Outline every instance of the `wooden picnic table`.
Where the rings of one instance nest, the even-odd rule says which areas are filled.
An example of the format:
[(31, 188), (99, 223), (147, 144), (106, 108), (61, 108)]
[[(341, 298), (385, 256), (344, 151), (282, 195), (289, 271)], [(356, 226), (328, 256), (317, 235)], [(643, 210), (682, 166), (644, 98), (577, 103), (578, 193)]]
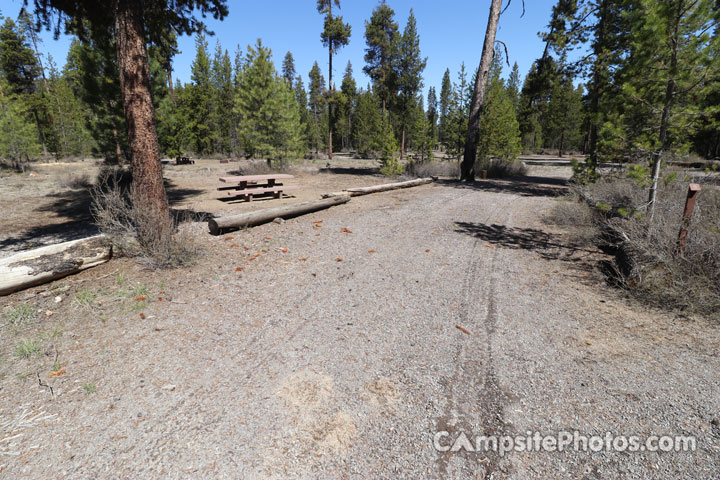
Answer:
[[(264, 174), (260, 175), (232, 176), (218, 178), (220, 181), (230, 185), (218, 187), (218, 190), (231, 190), (228, 194), (234, 196), (243, 196), (247, 201), (251, 201), (254, 194), (272, 193), (275, 198), (281, 198), (284, 191), (298, 189), (298, 186), (286, 186), (278, 182), (278, 180), (290, 179), (295, 177), (293, 175), (285, 174)], [(257, 182), (264, 182), (262, 185)]]

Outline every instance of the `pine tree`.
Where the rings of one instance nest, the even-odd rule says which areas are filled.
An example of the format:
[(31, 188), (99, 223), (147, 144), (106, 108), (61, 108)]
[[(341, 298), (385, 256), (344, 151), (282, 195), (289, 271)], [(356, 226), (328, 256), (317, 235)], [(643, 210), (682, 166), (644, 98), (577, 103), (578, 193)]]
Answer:
[(285, 56), (283, 61), (282, 68), (282, 75), (284, 79), (292, 89), (296, 75), (296, 72), (293, 54), (289, 50)]
[(12, 19), (7, 17), (0, 29), (0, 71), (12, 93), (29, 95), (35, 92), (35, 80), (40, 76), (40, 67), (33, 51)]
[(387, 110), (388, 104), (393, 98), (397, 89), (397, 73), (398, 53), (400, 38), (397, 22), (394, 21), (394, 12), (384, 0), (379, 4), (373, 11), (370, 21), (365, 23), (365, 37), (367, 46), (364, 58), (367, 65), (362, 69), (371, 79), (376, 93), (381, 101), (383, 113)]
[(236, 108), (240, 114), (239, 130), (246, 154), (252, 157), (264, 157), (270, 163), (275, 159), (284, 161), (302, 154), (304, 142), (297, 100), (289, 86), (277, 73), (271, 59), (271, 52), (259, 39), (255, 47), (248, 47), (246, 66), (236, 100)]
[(80, 156), (84, 157), (90, 154), (96, 145), (86, 125), (86, 120), (88, 116), (88, 109), (74, 93), (68, 80), (60, 74), (53, 61), (52, 57), (48, 56), (47, 62), (49, 71), (49, 75), (47, 79), (48, 88), (47, 97), (47, 110), (55, 110), (57, 114), (52, 124), (54, 132), (53, 136), (58, 140), (58, 156)]
[(582, 100), (583, 92), (582, 87), (575, 88), (572, 83), (572, 78), (566, 75), (556, 81), (551, 91), (547, 111), (543, 123), (544, 146), (558, 150), (558, 156), (562, 157), (568, 148), (579, 148), (581, 137), (580, 128), (582, 124)]
[(228, 51), (222, 51), (218, 42), (212, 65), (212, 84), (214, 96), (213, 103), (214, 103), (212, 124), (217, 131), (214, 137), (215, 143), (213, 150), (216, 153), (230, 154), (233, 150), (233, 138), (236, 138), (232, 116), (234, 104), (233, 70)]
[(174, 101), (162, 101), (155, 112), (158, 119), (158, 137), (161, 150), (169, 157), (175, 157), (183, 155), (189, 150), (194, 148), (193, 138), (191, 134), (192, 100), (192, 84), (184, 86), (178, 82), (173, 89)]
[(15, 88), (10, 87), (3, 74), (0, 78), (0, 157), (10, 162), (11, 168), (22, 172), (24, 164), (40, 152), (41, 148), (38, 142), (38, 136), (36, 124), (31, 119), (26, 104), (18, 99), (18, 93), (14, 93)]
[(446, 146), (448, 153), (454, 156), (459, 156), (463, 151), (465, 144), (467, 135), (470, 92), (465, 66), (463, 61), (460, 69), (457, 82), (453, 84), (448, 110), (446, 124)]
[(449, 117), (451, 109), (453, 90), (450, 74), (450, 70), (446, 69), (442, 79), (439, 103), (439, 130), (438, 137), (441, 144), (447, 146), (449, 139)]
[(520, 96), (518, 116), (524, 149), (533, 152), (539, 151), (544, 146), (544, 120), (547, 115), (550, 99), (554, 85), (558, 82), (561, 75), (560, 69), (553, 57), (548, 57), (534, 61), (530, 70), (526, 76)]
[[(625, 53), (629, 48), (627, 33), (626, 13), (628, 9), (628, 0), (559, 0), (553, 9), (551, 20), (548, 26), (548, 32), (542, 35), (546, 43), (544, 54), (537, 62), (534, 74), (536, 84), (528, 90), (544, 95), (552, 90), (552, 84), (560, 70), (549, 54), (552, 49), (562, 60), (570, 50), (582, 46), (590, 52), (583, 55), (581, 60), (569, 66), (571, 70), (585, 74), (589, 77), (587, 97), (587, 136), (585, 151), (590, 154), (587, 163), (575, 173), (590, 179), (594, 178), (599, 151), (598, 146), (600, 130), (617, 108), (616, 100), (620, 97), (619, 84), (614, 78), (624, 61)], [(537, 98), (530, 94), (527, 105), (522, 105), (521, 110), (525, 108), (530, 109)], [(564, 68), (563, 61), (559, 64)], [(537, 123), (537, 117), (532, 120)]]
[(233, 85), (236, 91), (239, 87), (240, 82), (243, 70), (244, 70), (244, 59), (242, 50), (239, 45), (236, 48), (234, 60), (233, 65)]
[(213, 111), (214, 104), (213, 99), (213, 90), (211, 82), (211, 68), (207, 41), (204, 35), (200, 33), (196, 35), (196, 55), (191, 65), (191, 83), (189, 94), (190, 120), (190, 129), (194, 151), (198, 154), (211, 153), (214, 138), (217, 133), (212, 122), (214, 118)]
[(403, 167), (399, 162), (396, 153), (398, 149), (398, 145), (394, 133), (392, 124), (389, 117), (389, 112), (384, 112), (380, 122), (379, 135), (380, 158), (381, 164), (380, 172), (384, 175), (389, 176), (400, 175), (403, 171)]
[(352, 132), (353, 143), (359, 155), (364, 158), (368, 158), (374, 155), (381, 147), (379, 143), (379, 137), (382, 118), (378, 100), (376, 96), (368, 86), (367, 90), (362, 90), (358, 93), (356, 110), (353, 117)]
[(432, 128), (421, 97), (419, 97), (414, 109), (408, 114), (407, 145), (414, 151), (421, 162), (432, 158), (432, 149), (434, 142), (432, 135)]
[[(625, 17), (632, 26), (630, 36), (632, 47), (629, 59), (620, 75), (624, 79), (623, 90), (624, 96), (637, 100), (640, 115), (635, 114), (634, 119), (639, 121), (630, 123), (628, 134), (640, 148), (652, 151), (652, 181), (649, 196), (648, 214), (652, 219), (663, 154), (687, 142), (687, 128), (699, 118), (697, 108), (697, 95), (702, 87), (702, 78), (713, 78), (720, 73), (720, 64), (715, 56), (720, 46), (717, 30), (720, 26), (720, 15), (715, 0), (645, 0), (637, 2)], [(634, 134), (643, 126), (642, 132), (650, 132), (640, 135)]]
[(41, 70), (37, 60), (25, 37), (12, 19), (6, 18), (0, 29), (0, 71), (12, 93), (16, 95), (16, 99), (26, 103), (27, 109), (35, 122), (39, 141), (42, 147), (43, 155), (47, 155), (46, 126), (43, 121), (45, 116), (41, 95), (36, 91), (35, 81), (40, 75)]
[(351, 28), (349, 24), (344, 23), (341, 16), (333, 16), (332, 9), (333, 3), (340, 9), (340, 0), (317, 0), (317, 7), (318, 12), (325, 15), (323, 32), (321, 34), (321, 39), (324, 46), (328, 48), (329, 61), (328, 66), (328, 89), (329, 93), (328, 110), (328, 157), (332, 160), (333, 132), (333, 123), (334, 119), (333, 110), (335, 88), (332, 79), (333, 69), (332, 65), (333, 55), (342, 47), (348, 45), (351, 34)]
[(308, 95), (303, 82), (302, 78), (299, 74), (295, 80), (295, 84), (294, 93), (299, 112), (301, 128), (305, 142), (303, 150), (308, 151), (312, 146), (310, 142), (311, 134), (310, 125), (311, 127), (310, 112), (308, 109)]
[(400, 41), (399, 48), (398, 71), (398, 88), (399, 92), (397, 105), (401, 126), (400, 158), (404, 159), (407, 130), (411, 114), (417, 109), (418, 97), (423, 86), (422, 74), (428, 59), (421, 56), (416, 20), (411, 8), (408, 20)]
[(352, 65), (348, 61), (344, 74), (340, 90), (341, 102), (338, 102), (338, 106), (335, 124), (341, 141), (342, 148), (349, 149), (351, 146), (351, 136), (353, 120), (353, 116), (355, 108), (357, 92), (356, 82), (353, 77)]
[(520, 92), (520, 78), (519, 67), (516, 61), (513, 65), (510, 75), (508, 79), (508, 92), (512, 100), (513, 106), (517, 116), (519, 110)]
[[(80, 32), (89, 26), (93, 38), (115, 38), (118, 69), (123, 101), (123, 109), (128, 130), (128, 142), (133, 174), (133, 184), (138, 208), (157, 221), (170, 222), (169, 208), (163, 181), (158, 140), (151, 92), (149, 66), (146, 45), (166, 43), (169, 31), (179, 34), (191, 34), (205, 29), (205, 25), (195, 15), (205, 16), (209, 14), (221, 21), (228, 13), (224, 0), (174, 0), (171, 4), (158, 0), (114, 0), (111, 5), (93, 0), (33, 0), (39, 27), (43, 26), (59, 34), (61, 25), (74, 32)], [(168, 241), (169, 229), (140, 227), (138, 231), (138, 239), (141, 245), (151, 245)], [(55, 21), (58, 16), (64, 21)]]
[(327, 121), (327, 113), (326, 109), (327, 101), (325, 94), (325, 80), (321, 72), (319, 65), (315, 62), (309, 74), (310, 81), (309, 86), (309, 98), (308, 105), (310, 112), (309, 135), (310, 142), (316, 153), (323, 147), (323, 133), (325, 130), (324, 126)]
[(435, 87), (430, 87), (428, 91), (427, 110), (427, 117), (429, 124), (430, 132), (430, 136), (432, 140), (433, 148), (438, 139), (437, 123), (438, 121), (438, 105), (436, 92)]
[(162, 41), (152, 43), (149, 47), (149, 55), (157, 60), (160, 69), (164, 74), (168, 94), (170, 101), (174, 101), (174, 84), (172, 72), (173, 72), (172, 62), (175, 55), (179, 53), (177, 42), (177, 33), (173, 30), (166, 30), (162, 36)]
[(461, 180), (466, 181), (474, 181), (474, 169), (477, 150), (478, 136), (480, 132), (482, 118), (490, 65), (493, 53), (497, 28), (502, 6), (502, 0), (492, 0), (491, 3), (480, 62), (476, 75), (469, 109), (468, 126), (465, 142), (463, 160), (461, 164)]
[(500, 55), (496, 53), (491, 71), (480, 129), (477, 151), (478, 158), (499, 158), (506, 161), (514, 161), (521, 150), (519, 126), (512, 101), (512, 97), (501, 76), (501, 64)]
[(121, 92), (114, 44), (108, 37), (91, 38), (89, 34), (84, 36), (84, 40), (74, 39), (71, 44), (63, 74), (75, 96), (83, 102), (86, 116), (86, 125), (94, 140), (93, 153), (102, 156), (107, 161), (122, 163), (127, 153), (127, 137), (125, 121), (123, 114)]

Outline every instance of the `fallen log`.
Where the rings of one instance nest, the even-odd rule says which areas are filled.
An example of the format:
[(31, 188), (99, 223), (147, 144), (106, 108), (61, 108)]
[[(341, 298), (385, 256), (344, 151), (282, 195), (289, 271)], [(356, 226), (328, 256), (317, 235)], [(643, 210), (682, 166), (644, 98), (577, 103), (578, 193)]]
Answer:
[(46, 283), (106, 262), (112, 257), (112, 247), (109, 241), (101, 235), (20, 252), (12, 256), (0, 259), (0, 295), (6, 295), (19, 290)]
[(412, 187), (433, 182), (433, 178), (423, 178), (401, 182), (377, 185), (366, 187), (361, 187), (346, 189), (340, 192), (336, 192), (326, 193), (321, 196), (324, 198), (330, 198), (344, 195), (357, 196), (399, 189)]
[(290, 218), (339, 205), (350, 201), (350, 196), (347, 194), (330, 198), (306, 202), (237, 215), (209, 219), (208, 224), (210, 231), (213, 235), (217, 235), (228, 229), (232, 229), (255, 226), (272, 221), (277, 218), (281, 218), (285, 219)]

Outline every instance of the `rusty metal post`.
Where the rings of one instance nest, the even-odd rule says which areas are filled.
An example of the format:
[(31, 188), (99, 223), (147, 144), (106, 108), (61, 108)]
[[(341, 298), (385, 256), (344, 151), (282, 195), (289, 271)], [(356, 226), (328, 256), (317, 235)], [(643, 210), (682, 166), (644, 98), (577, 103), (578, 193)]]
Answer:
[(678, 241), (675, 253), (677, 255), (682, 255), (686, 247), (687, 231), (691, 221), (695, 206), (697, 194), (701, 191), (701, 186), (698, 184), (690, 184), (689, 187), (685, 205), (682, 223), (679, 234)]

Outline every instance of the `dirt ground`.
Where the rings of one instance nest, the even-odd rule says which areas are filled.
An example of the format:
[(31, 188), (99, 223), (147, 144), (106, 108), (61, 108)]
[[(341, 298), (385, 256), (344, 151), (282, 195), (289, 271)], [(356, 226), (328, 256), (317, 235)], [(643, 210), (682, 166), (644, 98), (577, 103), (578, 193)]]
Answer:
[[(4, 212), (0, 235), (0, 258), (17, 251), (84, 237), (98, 232), (92, 224), (91, 197), (87, 187), (88, 182), (94, 182), (103, 163), (89, 160), (84, 162), (35, 164), (29, 172), (22, 174), (0, 173), (0, 204), (13, 207)], [(194, 212), (203, 217), (208, 215), (219, 216), (278, 206), (320, 198), (320, 194), (350, 187), (386, 183), (387, 179), (378, 174), (376, 160), (355, 160), (337, 155), (330, 163), (326, 160), (308, 161), (288, 168), (288, 173), (295, 175), (294, 179), (289, 180), (284, 183), (301, 187), (279, 200), (271, 197), (257, 197), (250, 203), (238, 197), (231, 197), (224, 191), (217, 191), (220, 177), (254, 171), (263, 167), (264, 163), (241, 160), (222, 163), (215, 159), (197, 159), (195, 164), (178, 166), (168, 162), (163, 166), (169, 200), (173, 209)]]
[[(543, 221), (564, 186), (568, 170), (539, 168), (523, 179), (465, 184), (446, 182), (355, 198), (349, 203), (315, 214), (213, 238), (202, 223), (185, 226), (205, 250), (195, 267), (151, 273), (130, 260), (119, 259), (58, 282), (1, 298), (4, 324), (0, 328), (0, 478), (124, 478), (518, 479), (715, 479), (720, 468), (720, 330), (703, 318), (685, 318), (640, 308), (606, 285), (595, 267), (602, 254), (574, 243), (564, 231)], [(570, 430), (586, 435), (689, 435), (698, 439), (695, 452), (544, 451), (499, 453), (440, 451), (433, 447), (435, 435), (519, 435), (537, 431), (547, 435)], [(337, 174), (298, 175), (298, 184), (317, 182), (317, 191), (381, 182), (381, 178), (344, 172)], [(174, 201), (195, 209), (258, 208), (274, 202), (226, 205), (204, 191)], [(184, 166), (167, 176), (181, 188), (201, 190), (202, 183), (183, 182)]]

